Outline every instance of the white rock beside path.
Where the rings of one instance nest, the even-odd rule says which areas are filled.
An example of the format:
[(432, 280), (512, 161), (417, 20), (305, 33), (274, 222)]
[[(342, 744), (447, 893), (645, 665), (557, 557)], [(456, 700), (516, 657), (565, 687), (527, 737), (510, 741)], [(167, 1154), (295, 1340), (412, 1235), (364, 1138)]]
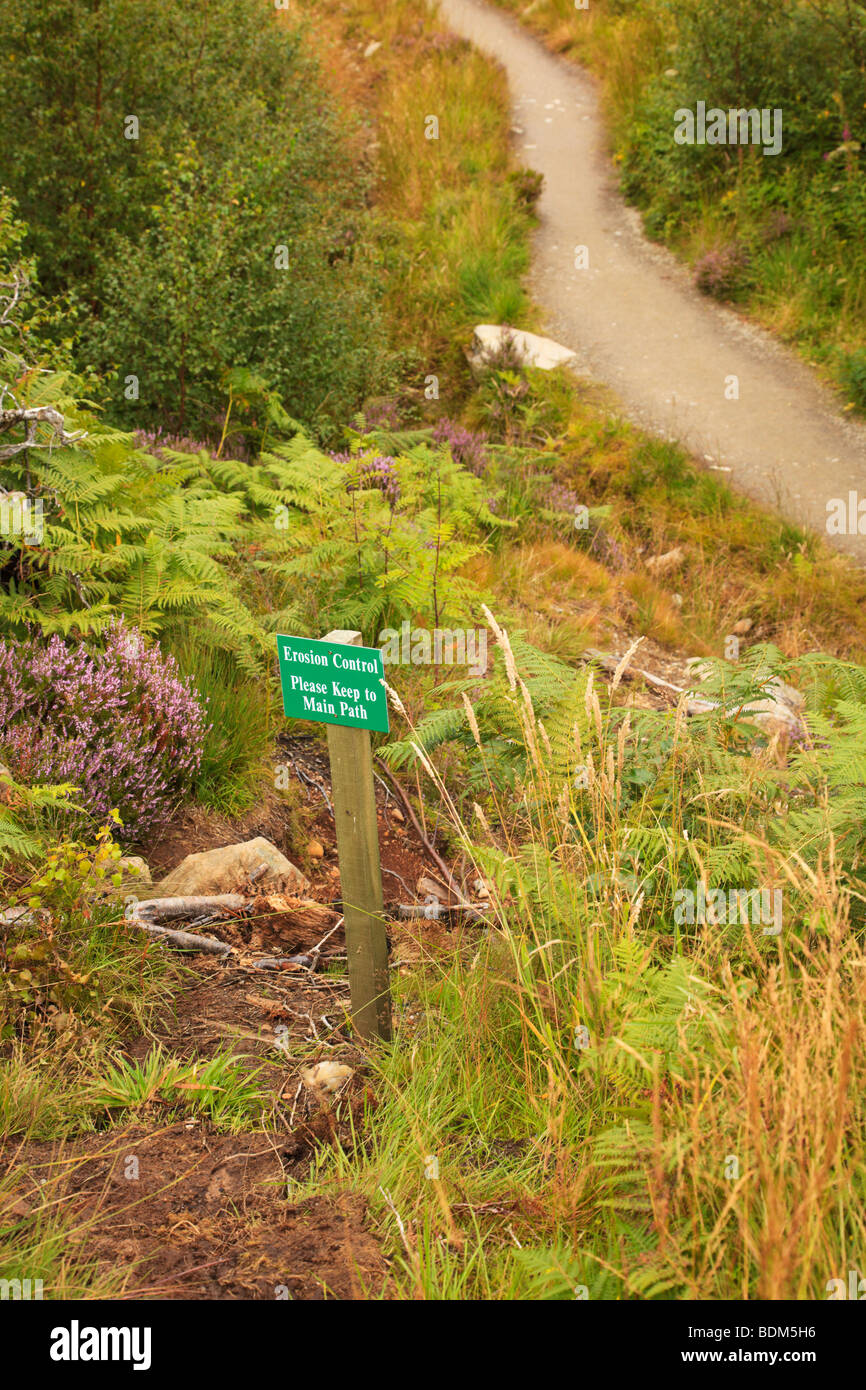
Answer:
[(546, 370), (551, 370), (561, 365), (573, 363), (577, 355), (570, 349), (549, 338), (503, 325), (482, 324), (475, 327), (471, 348), (468, 355), (473, 370), (481, 370), (489, 364), (489, 359), (501, 352), (509, 351), (515, 355), (521, 365)]

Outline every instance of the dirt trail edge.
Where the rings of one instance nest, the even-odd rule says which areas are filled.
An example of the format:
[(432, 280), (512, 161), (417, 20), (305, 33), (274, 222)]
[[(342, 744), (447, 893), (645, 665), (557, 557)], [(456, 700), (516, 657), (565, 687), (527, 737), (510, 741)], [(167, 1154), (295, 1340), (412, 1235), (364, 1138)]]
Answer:
[[(545, 174), (529, 287), (546, 314), (548, 331), (577, 354), (580, 372), (614, 389), (626, 414), (645, 428), (679, 440), (709, 465), (721, 470), (732, 487), (779, 510), (787, 518), (825, 533), (828, 501), (855, 491), (866, 497), (866, 426), (843, 417), (834, 399), (804, 364), (763, 330), (707, 300), (692, 287), (687, 271), (667, 252), (645, 239), (637, 212), (627, 209), (615, 188), (594, 81), (578, 67), (549, 53), (511, 18), (476, 0), (440, 0), (440, 13), (450, 28), (504, 65), (512, 93), (517, 150), (523, 163)], [(866, 537), (855, 534), (828, 538), (861, 563), (866, 563)], [(588, 248), (589, 268), (575, 269), (575, 247)], [(738, 378), (739, 399), (726, 399), (726, 378)]]

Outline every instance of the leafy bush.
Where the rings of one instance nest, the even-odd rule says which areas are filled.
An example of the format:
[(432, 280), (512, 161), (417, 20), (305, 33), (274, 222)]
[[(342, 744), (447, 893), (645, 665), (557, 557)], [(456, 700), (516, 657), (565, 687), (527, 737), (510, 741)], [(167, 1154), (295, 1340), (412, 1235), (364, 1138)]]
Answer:
[(737, 246), (727, 246), (714, 249), (699, 259), (695, 266), (694, 275), (696, 286), (704, 293), (719, 299), (726, 299), (735, 295), (741, 287), (748, 261), (743, 249)]
[(866, 409), (866, 349), (858, 349), (845, 355), (842, 361), (840, 375), (850, 400), (862, 409)]
[(92, 1026), (120, 1030), (132, 1023), (142, 1023), (172, 967), (162, 949), (143, 950), (141, 934), (120, 919), (121, 903), (109, 900), (123, 883), (120, 847), (113, 838), (114, 825), (106, 824), (86, 840), (60, 840), (46, 848), (44, 835), (37, 869), (23, 876), (20, 858), (13, 873), (1, 878), (7, 914), (0, 922), (0, 1041), (36, 1034), (47, 1025), (54, 1031), (55, 1048), (78, 1054)]
[[(80, 333), (79, 359), (108, 374), (112, 418), (125, 425), (164, 425), (180, 433), (215, 434), (225, 409), (227, 374), (239, 367), (254, 371), (301, 418), (329, 434), (376, 381), (381, 359), (380, 276), (370, 249), (367, 172), (353, 154), (353, 138), (326, 95), (300, 30), (264, 0), (212, 0), (204, 8), (173, 0), (106, 0), (95, 8), (66, 0), (40, 0), (25, 8), (0, 0), (0, 145), (7, 152), (3, 175), (30, 229), (28, 244), (50, 295), (75, 291)], [(263, 423), (253, 414), (247, 422), (253, 431)]]
[(120, 621), (109, 626), (103, 649), (94, 651), (82, 642), (68, 644), (58, 637), (0, 643), (0, 748), (19, 777), (33, 782), (74, 782), (87, 812), (100, 821), (116, 809), (128, 838), (135, 838), (164, 819), (174, 798), (189, 789), (201, 759), (206, 717), (194, 691), (179, 678), (173, 658), (164, 656), (157, 646), (147, 647), (140, 635)]

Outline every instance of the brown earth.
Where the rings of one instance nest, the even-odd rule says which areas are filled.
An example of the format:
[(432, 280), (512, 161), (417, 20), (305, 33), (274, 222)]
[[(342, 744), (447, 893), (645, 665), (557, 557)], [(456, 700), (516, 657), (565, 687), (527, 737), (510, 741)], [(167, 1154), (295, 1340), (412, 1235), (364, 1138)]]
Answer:
[[(230, 818), (206, 811), (198, 806), (182, 807), (165, 827), (140, 849), (157, 881), (188, 855), (263, 836), (313, 879), (312, 897), (324, 903), (339, 899), (339, 873), (337, 862), (335, 829), (330, 799), (330, 773), (326, 748), (317, 738), (283, 734), (274, 758), (275, 766), (286, 766), (300, 793), (306, 836), (298, 841), (298, 810), (273, 787), (264, 787), (258, 804), (240, 817)], [(438, 873), (391, 790), (377, 777), (376, 794), (385, 905), (414, 902), (420, 876), (436, 877)], [(311, 861), (306, 853), (306, 840), (317, 840), (324, 849), (323, 859)]]
[[(0, 1173), (15, 1173), (14, 1189), (3, 1194), (15, 1218), (36, 1219), (44, 1205), (62, 1204), (71, 1220), (69, 1254), (84, 1256), (115, 1282), (117, 1298), (198, 1299), (357, 1299), (387, 1296), (387, 1263), (366, 1223), (366, 1205), (359, 1195), (341, 1191), (292, 1203), (292, 1184), (303, 1181), (318, 1147), (340, 1145), (351, 1152), (377, 1102), (369, 1067), (347, 1024), (349, 1002), (327, 755), (314, 738), (285, 737), (275, 759), (303, 772), (310, 833), (324, 846), (324, 856), (306, 863), (318, 912), (295, 911), (292, 899), (263, 894), (250, 909), (201, 929), (233, 945), (231, 956), (187, 955), (181, 958), (187, 979), (142, 1035), (128, 1040), (123, 1056), (140, 1062), (157, 1046), (186, 1061), (234, 1051), (257, 1077), (266, 1105), (261, 1128), (237, 1135), (219, 1134), (206, 1118), (179, 1119), (177, 1109), (155, 1100), (132, 1122), (114, 1125), (108, 1112), (93, 1118), (109, 1128), (54, 1143), (8, 1141), (0, 1153)], [(379, 831), (393, 968), (401, 973), (476, 946), (479, 925), (396, 918), (395, 903), (422, 901), (438, 872), (392, 791), (377, 781)], [(270, 790), (254, 810), (234, 821), (191, 808), (182, 810), (144, 853), (155, 876), (172, 868), (187, 854), (263, 834), (297, 863), (297, 811)], [(340, 1096), (328, 1099), (304, 1086), (301, 1070), (326, 1059), (350, 1066), (354, 1073)], [(396, 1011), (395, 1023), (407, 1037), (423, 1025), (418, 1013)], [(322, 944), (314, 969), (287, 963), (288, 956), (308, 954)], [(258, 969), (256, 961), (283, 958), (280, 969)], [(128, 1176), (130, 1158), (137, 1160), (137, 1177)]]
[(365, 1203), (356, 1195), (319, 1196), (297, 1203), (286, 1201), (287, 1172), (312, 1141), (281, 1133), (216, 1135), (193, 1120), (154, 1129), (138, 1123), (62, 1146), (32, 1144), (14, 1157), (21, 1177), (18, 1216), (48, 1201), (63, 1201), (74, 1223), (68, 1253), (83, 1252), (117, 1279), (117, 1298), (357, 1300), (377, 1295), (386, 1283), (387, 1267), (375, 1238), (366, 1227)]

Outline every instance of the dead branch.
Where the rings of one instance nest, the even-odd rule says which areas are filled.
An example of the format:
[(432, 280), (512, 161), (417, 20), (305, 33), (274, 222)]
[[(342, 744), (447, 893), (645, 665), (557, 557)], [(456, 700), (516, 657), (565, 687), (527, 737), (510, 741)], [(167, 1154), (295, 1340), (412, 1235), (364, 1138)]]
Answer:
[(398, 904), (397, 909), (401, 919), (452, 920), (468, 917), (489, 926), (493, 921), (493, 917), (468, 903), (455, 906), (444, 906), (437, 901), (431, 901), (426, 904)]
[(229, 955), (233, 947), (217, 939), (167, 928), (161, 922), (187, 917), (197, 917), (210, 912), (219, 916), (244, 908), (249, 900), (236, 893), (206, 897), (180, 897), (155, 899), (133, 902), (126, 918), (129, 923), (142, 929), (149, 935), (168, 941), (181, 948), (219, 955)]
[(230, 954), (233, 948), (227, 944), (216, 939), (182, 931), (169, 929), (158, 925), (136, 920), (133, 924), (141, 927), (147, 934), (158, 939), (165, 940), (182, 949), (222, 956)]
[[(22, 407), (0, 410), (0, 433), (20, 425), (25, 425), (27, 430), (25, 441), (0, 448), (0, 460), (8, 459), (27, 449), (69, 445), (86, 437), (86, 431), (81, 430), (70, 434), (66, 432), (64, 416), (51, 406)], [(47, 423), (51, 428), (51, 437), (47, 444), (39, 444), (36, 439), (39, 426)]]

